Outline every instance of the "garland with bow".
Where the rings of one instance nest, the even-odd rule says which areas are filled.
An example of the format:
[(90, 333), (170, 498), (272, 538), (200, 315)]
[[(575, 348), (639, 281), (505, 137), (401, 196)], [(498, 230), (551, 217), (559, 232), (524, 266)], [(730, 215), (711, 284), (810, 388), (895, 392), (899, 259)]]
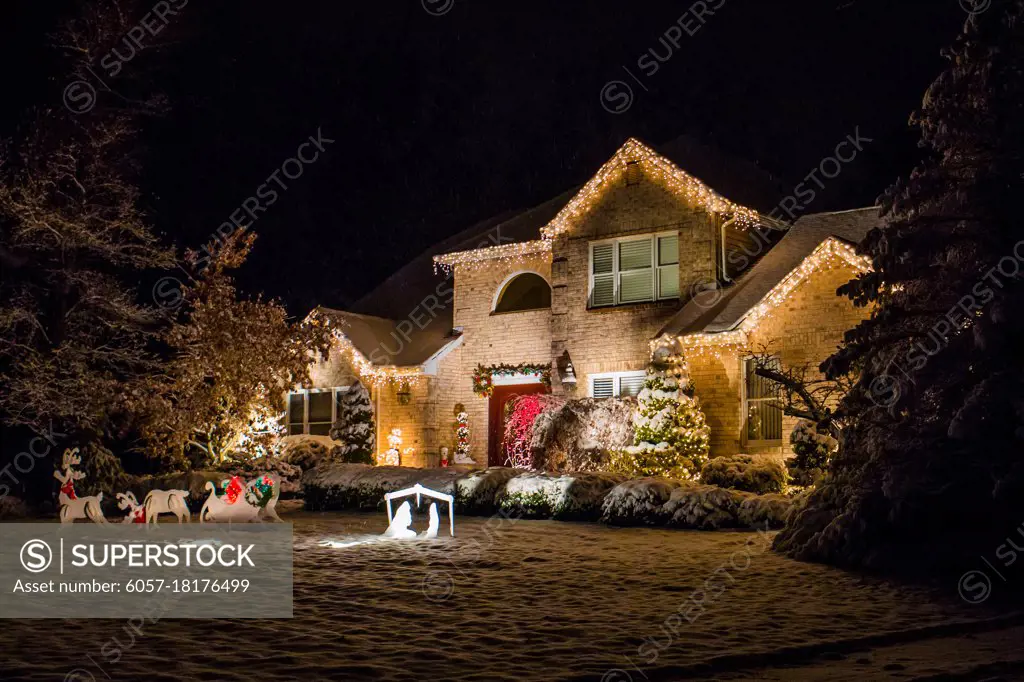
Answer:
[(473, 375), (473, 392), (480, 397), (488, 397), (493, 394), (493, 376), (511, 376), (516, 375), (539, 376), (542, 384), (551, 387), (551, 369), (550, 364), (540, 364), (522, 363), (517, 365), (501, 364), (486, 367), (480, 363), (475, 369)]

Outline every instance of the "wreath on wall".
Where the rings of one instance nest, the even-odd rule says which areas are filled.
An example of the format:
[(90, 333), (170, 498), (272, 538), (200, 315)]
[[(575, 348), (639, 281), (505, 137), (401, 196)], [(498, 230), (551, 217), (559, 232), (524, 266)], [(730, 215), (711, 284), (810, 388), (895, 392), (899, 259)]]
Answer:
[(539, 376), (542, 384), (551, 387), (551, 369), (550, 364), (538, 364), (522, 363), (517, 365), (502, 364), (489, 366), (478, 364), (473, 374), (473, 392), (480, 397), (488, 397), (493, 394), (493, 376), (511, 376), (516, 375)]

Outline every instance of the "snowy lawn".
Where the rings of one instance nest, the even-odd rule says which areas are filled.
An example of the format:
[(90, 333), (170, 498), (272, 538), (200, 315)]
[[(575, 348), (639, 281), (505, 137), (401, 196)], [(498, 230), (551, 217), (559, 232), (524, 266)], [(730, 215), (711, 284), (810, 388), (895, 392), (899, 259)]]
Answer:
[[(1016, 660), (1024, 631), (1019, 621), (1005, 620), (986, 606), (970, 606), (957, 599), (956, 584), (937, 592), (781, 558), (767, 550), (768, 537), (752, 532), (617, 528), (594, 524), (457, 516), (455, 538), (406, 542), (376, 540), (387, 524), (384, 514), (283, 512), (295, 528), (295, 619), (258, 621), (168, 620), (150, 626), (131, 644), (122, 621), (6, 621), (0, 633), (0, 680), (60, 680), (73, 668), (83, 668), (100, 680), (280, 680), (421, 679), (498, 680), (602, 679), (606, 682), (693, 678), (729, 679), (889, 679), (971, 668), (993, 659)], [(119, 662), (111, 662), (100, 646), (118, 636), (122, 651)], [(318, 546), (323, 539), (370, 542), (340, 549)], [(950, 636), (974, 630), (972, 645), (950, 643)]]

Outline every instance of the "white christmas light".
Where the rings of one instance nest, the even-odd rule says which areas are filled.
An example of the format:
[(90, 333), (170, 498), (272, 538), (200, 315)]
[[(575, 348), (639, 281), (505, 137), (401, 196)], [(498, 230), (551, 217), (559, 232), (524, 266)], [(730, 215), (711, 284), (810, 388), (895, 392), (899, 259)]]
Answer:
[(524, 242), (507, 244), (438, 255), (433, 257), (435, 274), (439, 268), (449, 275), (456, 267), (474, 270), (493, 266), (493, 260), (505, 264), (521, 262), (541, 254), (550, 256), (552, 246), (550, 241), (545, 239)]

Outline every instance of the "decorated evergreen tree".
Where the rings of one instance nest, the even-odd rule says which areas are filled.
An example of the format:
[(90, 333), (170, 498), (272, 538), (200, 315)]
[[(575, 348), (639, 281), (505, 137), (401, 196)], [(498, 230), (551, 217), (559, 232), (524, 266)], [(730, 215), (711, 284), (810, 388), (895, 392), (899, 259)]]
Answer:
[(342, 443), (334, 449), (332, 456), (344, 462), (373, 464), (375, 460), (374, 453), (375, 439), (373, 413), (368, 390), (358, 381), (342, 395), (338, 410), (338, 420), (333, 424), (330, 434), (331, 438)]
[(635, 445), (611, 453), (611, 469), (632, 476), (661, 476), (685, 479), (694, 479), (707, 459), (709, 447), (709, 430), (689, 380), (687, 364), (681, 356), (673, 356), (662, 362), (654, 363), (649, 367), (634, 416)]
[(830, 376), (856, 371), (860, 379), (838, 407), (847, 425), (829, 475), (778, 538), (776, 546), (799, 557), (857, 565), (939, 559), (938, 551), (947, 552), (948, 568), (960, 571), (963, 557), (975, 558), (996, 544), (987, 531), (1001, 539), (1020, 522), (1024, 463), (1021, 458), (1024, 435), (1024, 373), (1018, 357), (1024, 342), (1024, 288), (1021, 276), (1024, 257), (1024, 225), (1017, 210), (1024, 184), (1024, 0), (993, 0), (988, 9), (971, 14), (953, 47), (943, 52), (950, 64), (926, 92), (921, 108), (910, 121), (920, 129), (925, 157), (911, 175), (890, 187), (882, 198), (881, 224), (859, 246), (873, 261), (873, 271), (839, 289), (857, 304), (876, 303), (873, 314), (848, 334), (844, 346), (822, 366)]

